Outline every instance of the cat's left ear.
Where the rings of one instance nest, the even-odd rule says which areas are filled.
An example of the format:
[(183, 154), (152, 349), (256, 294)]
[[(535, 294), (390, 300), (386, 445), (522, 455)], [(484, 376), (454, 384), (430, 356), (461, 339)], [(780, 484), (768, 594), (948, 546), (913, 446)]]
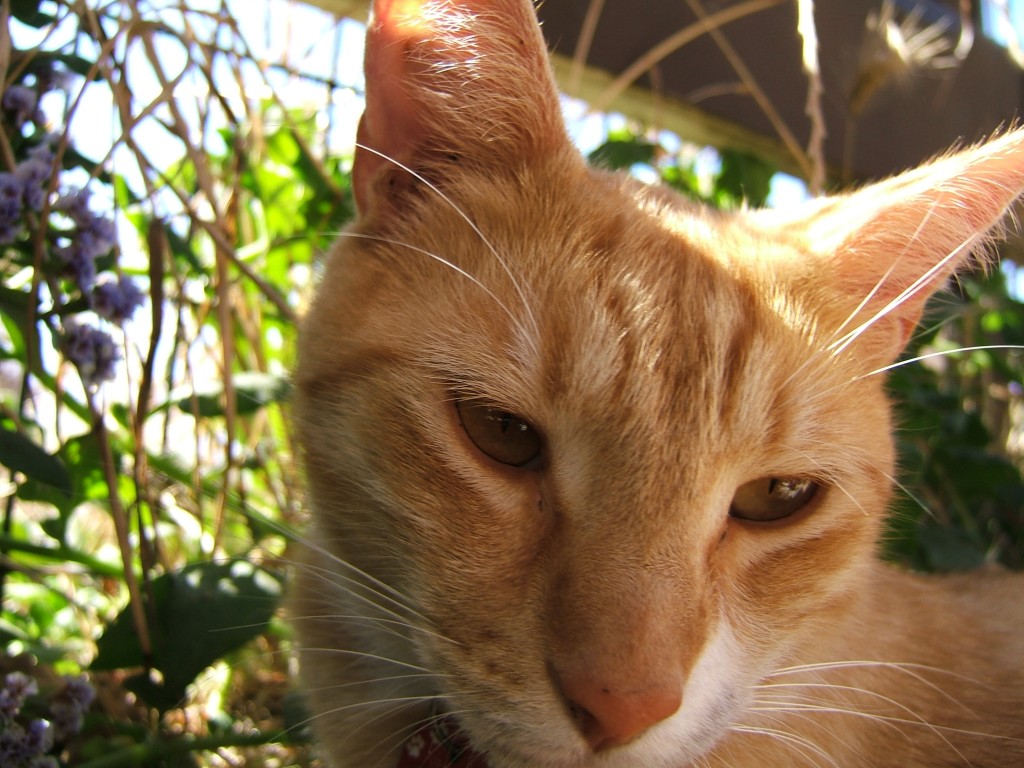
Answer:
[(826, 198), (811, 204), (811, 213), (798, 222), (789, 222), (790, 233), (802, 230), (807, 247), (814, 255), (808, 282), (818, 283), (811, 291), (823, 306), (823, 314), (835, 328), (834, 348), (850, 346), (868, 363), (883, 366), (895, 360), (908, 342), (922, 314), (927, 299), (944, 285), (957, 268), (987, 249), (1003, 235), (1008, 212), (1024, 190), (1024, 128), (842, 197)]
[(353, 179), (357, 204), (363, 216), (397, 211), (399, 199), (417, 181), (403, 166), (433, 183), (442, 184), (458, 164), (490, 170), (513, 169), (531, 160), (543, 160), (546, 152), (569, 145), (544, 41), (530, 0), (375, 0), (365, 42), (366, 106), (359, 125)]

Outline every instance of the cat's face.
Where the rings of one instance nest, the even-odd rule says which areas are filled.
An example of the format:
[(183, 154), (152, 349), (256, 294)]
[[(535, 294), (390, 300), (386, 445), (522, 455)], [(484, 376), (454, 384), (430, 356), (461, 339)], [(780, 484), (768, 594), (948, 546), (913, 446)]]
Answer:
[[(870, 557), (892, 470), (886, 412), (877, 377), (857, 381), (857, 361), (826, 353), (827, 331), (773, 271), (794, 254), (771, 236), (679, 203), (652, 200), (640, 186), (593, 172), (574, 162), (532, 177), (488, 178), (489, 195), (467, 203), (482, 178), (445, 190), (469, 210), (480, 235), (454, 210), (427, 191), (412, 216), (380, 235), (390, 242), (353, 239), (335, 257), (324, 280), (330, 291), (308, 320), (302, 384), (308, 398), (305, 436), (319, 529), (332, 552), (397, 589), (423, 617), (421, 630), (408, 633), (420, 663), (437, 674), (436, 691), (487, 746), (536, 764), (537, 754), (579, 760), (586, 749), (563, 689), (590, 675), (641, 698), (668, 684), (683, 702), (665, 728), (676, 744), (706, 745), (744, 702), (746, 690), (856, 584), (856, 572)], [(806, 503), (788, 514), (768, 493), (767, 481), (808, 483)], [(784, 515), (773, 523), (741, 517)], [(503, 412), (516, 417), (506, 426), (494, 418)]]
[[(383, 81), (370, 88), (362, 141), (421, 173), (421, 178), (363, 149), (355, 173), (363, 217), (333, 252), (302, 337), (298, 408), (314, 513), (312, 566), (300, 577), (300, 628), (322, 732), (340, 765), (392, 765), (398, 747), (437, 702), (455, 717), (494, 768), (537, 766), (679, 767), (697, 759), (742, 719), (756, 681), (793, 659), (822, 655), (817, 632), (852, 596), (872, 561), (893, 474), (888, 410), (876, 370), (894, 358), (918, 316), (924, 291), (866, 323), (956, 244), (994, 224), (1007, 201), (996, 200), (925, 237), (920, 228), (944, 205), (962, 208), (929, 178), (911, 176), (839, 202), (825, 201), (788, 216), (705, 212), (665, 192), (586, 168), (564, 137), (549, 80), (508, 105), (481, 95), (507, 86), (510, 68), (535, 69), (544, 56), (528, 3), (509, 0), (501, 14), (476, 19), (469, 7), (404, 8), (380, 2), (368, 49), (368, 72)], [(532, 126), (495, 133), (496, 115)], [(961, 159), (943, 178), (960, 177), (971, 162)]]

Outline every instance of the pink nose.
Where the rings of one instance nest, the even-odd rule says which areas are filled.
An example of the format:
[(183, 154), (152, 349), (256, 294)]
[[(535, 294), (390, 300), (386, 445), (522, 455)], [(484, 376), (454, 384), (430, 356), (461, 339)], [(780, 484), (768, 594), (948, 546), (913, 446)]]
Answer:
[(682, 694), (681, 685), (677, 682), (658, 684), (635, 690), (619, 690), (603, 685), (600, 681), (583, 676), (560, 678), (559, 683), (580, 731), (595, 752), (627, 743), (676, 712), (681, 704)]

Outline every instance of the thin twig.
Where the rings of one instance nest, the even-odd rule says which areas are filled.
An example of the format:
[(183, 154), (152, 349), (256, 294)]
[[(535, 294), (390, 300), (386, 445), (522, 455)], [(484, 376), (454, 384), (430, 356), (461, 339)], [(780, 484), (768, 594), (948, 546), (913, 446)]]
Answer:
[(703, 12), (696, 13), (698, 21), (680, 30), (652, 48), (620, 73), (597, 99), (590, 105), (594, 112), (605, 112), (618, 97), (644, 74), (665, 58), (702, 35), (713, 31), (726, 24), (749, 15), (762, 11), (780, 4), (783, 0), (749, 0), (709, 15)]
[[(707, 28), (707, 33), (714, 41), (748, 89), (752, 97), (770, 122), (806, 178), (811, 178), (813, 171), (812, 163), (779, 113), (758, 83), (750, 69), (719, 29), (720, 23)], [(708, 22), (718, 14), (708, 15), (700, 0), (686, 0), (687, 4), (698, 18)]]
[[(959, 6), (960, 26), (960, 35), (956, 46), (952, 55), (959, 61), (966, 59), (973, 47), (975, 32), (971, 0), (960, 0)], [(1016, 40), (1016, 28), (1011, 26), (1011, 34)], [(1019, 41), (1016, 47), (1019, 53)]]
[(124, 567), (124, 576), (129, 595), (129, 607), (141, 650), (147, 666), (152, 662), (152, 645), (145, 608), (139, 581), (134, 568), (134, 552), (130, 537), (128, 515), (121, 501), (118, 489), (119, 470), (116, 466), (108, 434), (104, 422), (103, 409), (97, 407), (94, 396), (87, 392), (87, 400), (92, 416), (93, 433), (100, 451), (103, 475), (108, 488), (108, 499), (119, 549)]
[(807, 156), (811, 164), (811, 172), (808, 179), (809, 190), (812, 195), (820, 195), (824, 190), (826, 171), (826, 164), (824, 152), (824, 143), (826, 136), (825, 120), (822, 108), (822, 98), (823, 92), (818, 55), (818, 40), (814, 15), (814, 0), (797, 0), (798, 18), (797, 30), (802, 40), (802, 65), (808, 79), (808, 92), (805, 110), (810, 120), (810, 132), (808, 143)]
[(579, 34), (574, 51), (568, 84), (568, 90), (570, 94), (578, 93), (586, 64), (596, 31), (597, 26), (606, 0), (590, 0)]

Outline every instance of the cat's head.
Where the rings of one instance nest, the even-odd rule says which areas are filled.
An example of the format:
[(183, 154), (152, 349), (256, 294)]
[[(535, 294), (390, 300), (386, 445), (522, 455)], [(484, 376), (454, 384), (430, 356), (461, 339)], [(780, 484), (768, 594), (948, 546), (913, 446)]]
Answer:
[(316, 301), (304, 323), (297, 376), (298, 410), (314, 512), (313, 539), (320, 552), (301, 583), (306, 676), (325, 683), (312, 692), (323, 734), (342, 765), (375, 765), (369, 755), (343, 760), (357, 742), (390, 757), (437, 699), (495, 768), (598, 765), (679, 768), (709, 749), (741, 717), (753, 683), (789, 658), (816, 656), (823, 626), (852, 599), (873, 559), (894, 472), (888, 409), (877, 370), (894, 361), (916, 324), (925, 300), (990, 234), (1024, 183), (1024, 137), (1015, 134), (864, 190), (784, 212), (719, 214), (626, 178), (588, 169), (567, 138), (539, 30), (529, 0), (377, 0), (367, 43), (367, 102), (353, 174), (360, 217), (330, 255)]

